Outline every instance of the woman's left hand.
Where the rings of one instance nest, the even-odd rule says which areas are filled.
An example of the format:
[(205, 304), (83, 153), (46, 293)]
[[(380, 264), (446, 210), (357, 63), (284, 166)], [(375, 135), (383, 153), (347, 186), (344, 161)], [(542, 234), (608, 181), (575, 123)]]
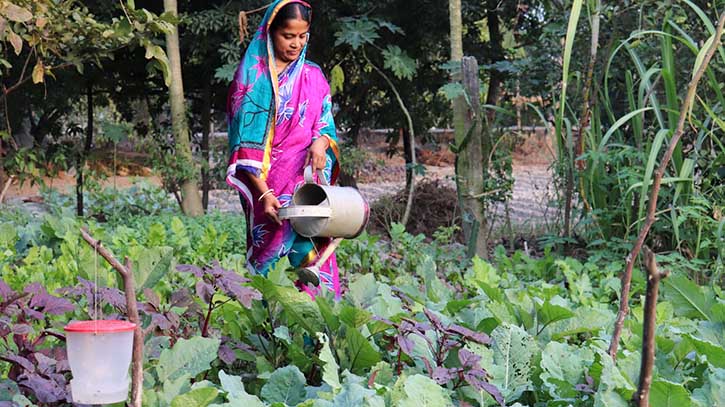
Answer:
[(309, 149), (306, 162), (312, 166), (313, 172), (317, 170), (321, 170), (325, 168), (327, 158), (326, 151), (329, 146), (329, 141), (327, 137), (321, 136), (313, 142)]

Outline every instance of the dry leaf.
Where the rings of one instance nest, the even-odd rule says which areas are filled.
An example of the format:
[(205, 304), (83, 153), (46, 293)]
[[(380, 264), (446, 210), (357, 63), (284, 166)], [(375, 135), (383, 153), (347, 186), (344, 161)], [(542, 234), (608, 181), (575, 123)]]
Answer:
[(14, 4), (5, 2), (5, 4), (0, 11), (4, 15), (10, 20), (16, 22), (27, 22), (33, 18), (33, 14), (26, 9), (18, 6)]
[(34, 84), (36, 84), (44, 82), (44, 67), (42, 61), (43, 60), (38, 60), (38, 61), (35, 66), (32, 73), (32, 79)]
[(22, 51), (22, 44), (23, 46), (22, 38), (10, 29), (8, 29), (7, 32), (8, 39), (12, 45), (14, 49), (16, 55), (19, 55)]
[(43, 29), (44, 27), (47, 23), (47, 19), (43, 17), (38, 17), (37, 16), (35, 25), (40, 29)]

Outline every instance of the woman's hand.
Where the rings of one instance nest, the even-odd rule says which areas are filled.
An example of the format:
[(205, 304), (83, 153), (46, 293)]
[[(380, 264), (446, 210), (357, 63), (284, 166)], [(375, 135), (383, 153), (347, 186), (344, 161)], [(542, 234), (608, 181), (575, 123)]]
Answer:
[(313, 142), (309, 149), (306, 160), (307, 164), (311, 165), (313, 172), (317, 170), (323, 170), (325, 167), (327, 158), (326, 151), (329, 146), (329, 140), (327, 137), (321, 136)]
[(277, 198), (273, 193), (269, 193), (262, 198), (263, 210), (267, 217), (272, 220), (279, 225), (283, 224), (282, 223), (278, 216), (278, 211), (281, 206)]

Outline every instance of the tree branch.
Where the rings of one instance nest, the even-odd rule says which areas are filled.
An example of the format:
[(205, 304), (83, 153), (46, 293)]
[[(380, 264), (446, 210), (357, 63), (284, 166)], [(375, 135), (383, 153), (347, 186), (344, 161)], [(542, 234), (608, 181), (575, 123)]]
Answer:
[(647, 275), (647, 288), (645, 301), (643, 335), (641, 364), (640, 373), (640, 377), (638, 389), (633, 398), (634, 403), (640, 407), (649, 407), (649, 394), (652, 381), (654, 363), (656, 346), (655, 340), (656, 320), (656, 309), (660, 279), (667, 277), (668, 271), (659, 272), (654, 254), (647, 246), (643, 246), (643, 250)]
[(622, 286), (620, 298), (620, 304), (608, 353), (615, 361), (625, 318), (629, 311), (628, 304), (631, 286), (631, 280), (634, 264), (652, 225), (654, 224), (659, 191), (664, 173), (679, 141), (684, 131), (685, 122), (696, 95), (697, 86), (715, 52), (720, 45), (721, 39), (725, 25), (725, 11), (720, 16), (714, 40), (707, 51), (701, 64), (689, 84), (686, 97), (682, 106), (676, 130), (670, 141), (668, 148), (661, 160), (654, 178), (649, 200), (646, 220), (631, 251), (626, 259), (626, 267), (622, 277)]
[(101, 242), (93, 238), (85, 228), (81, 228), (81, 235), (85, 241), (113, 267), (122, 276), (127, 308), (127, 315), (130, 322), (136, 325), (133, 337), (132, 369), (131, 392), (131, 407), (141, 407), (142, 403), (143, 381), (143, 354), (144, 336), (139, 317), (137, 302), (135, 291), (135, 284), (131, 261), (127, 256), (125, 259), (125, 266), (120, 263), (108, 250), (101, 246)]

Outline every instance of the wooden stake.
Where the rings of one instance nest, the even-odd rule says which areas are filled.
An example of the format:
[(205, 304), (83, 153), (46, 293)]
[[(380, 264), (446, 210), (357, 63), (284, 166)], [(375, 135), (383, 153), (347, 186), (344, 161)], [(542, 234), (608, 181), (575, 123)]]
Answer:
[(94, 239), (85, 228), (80, 228), (81, 235), (86, 242), (99, 254), (122, 276), (127, 308), (127, 315), (130, 322), (137, 324), (134, 332), (132, 362), (131, 395), (131, 407), (141, 407), (142, 403), (143, 379), (143, 334), (139, 317), (136, 297), (134, 276), (132, 271), (130, 258), (125, 257), (125, 266), (120, 263), (107, 249), (102, 246), (100, 241)]

